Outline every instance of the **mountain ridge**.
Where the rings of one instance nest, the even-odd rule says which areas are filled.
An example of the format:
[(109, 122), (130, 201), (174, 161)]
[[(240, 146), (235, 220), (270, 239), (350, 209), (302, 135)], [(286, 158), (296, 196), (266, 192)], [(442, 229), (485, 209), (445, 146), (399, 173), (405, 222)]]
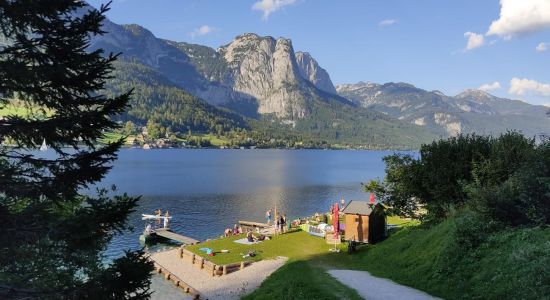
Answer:
[(342, 96), (347, 98), (364, 107), (386, 113), (399, 119), (423, 126), (430, 126), (444, 131), (451, 136), (463, 133), (499, 134), (509, 130), (519, 130), (528, 135), (533, 136), (548, 131), (550, 127), (550, 119), (546, 117), (546, 107), (534, 105), (522, 101), (496, 97), (485, 91), (474, 89), (468, 89), (454, 96), (448, 96), (439, 91), (429, 91), (421, 89), (407, 83), (389, 83), (381, 84), (369, 82), (359, 82), (355, 84), (344, 84), (336, 86), (337, 92)]

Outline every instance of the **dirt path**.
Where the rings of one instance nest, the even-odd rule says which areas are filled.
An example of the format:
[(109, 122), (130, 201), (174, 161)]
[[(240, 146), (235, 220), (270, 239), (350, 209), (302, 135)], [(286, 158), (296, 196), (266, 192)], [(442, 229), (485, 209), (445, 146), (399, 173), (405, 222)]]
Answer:
[(200, 292), (201, 298), (214, 299), (240, 299), (240, 297), (249, 293), (256, 289), (269, 275), (275, 271), (285, 263), (287, 259), (282, 257), (271, 260), (264, 260), (256, 262), (242, 270), (219, 277), (213, 277), (186, 262), (178, 258), (178, 249), (155, 253), (151, 255), (156, 262), (164, 266), (170, 266), (169, 271)]
[(426, 293), (412, 288), (401, 285), (387, 279), (375, 277), (365, 271), (343, 270), (329, 270), (328, 273), (342, 283), (355, 290), (364, 298), (370, 300), (431, 300), (438, 299), (440, 298), (433, 297)]

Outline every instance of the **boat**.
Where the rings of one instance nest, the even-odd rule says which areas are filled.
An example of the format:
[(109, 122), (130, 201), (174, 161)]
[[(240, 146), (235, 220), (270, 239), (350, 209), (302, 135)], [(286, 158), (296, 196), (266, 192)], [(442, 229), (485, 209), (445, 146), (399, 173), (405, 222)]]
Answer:
[[(142, 214), (142, 220), (148, 221), (146, 225), (142, 235), (140, 235), (139, 240), (145, 243), (151, 243), (156, 241), (160, 238), (157, 234), (157, 230), (169, 230), (169, 221), (173, 216), (166, 215), (164, 216), (159, 213), (155, 215), (149, 214)], [(158, 227), (162, 221), (162, 227)]]
[(181, 243), (187, 245), (193, 245), (199, 243), (199, 241), (189, 237), (184, 236), (170, 230), (169, 221), (171, 220), (172, 216), (171, 217), (167, 211), (165, 215), (162, 215), (161, 211), (157, 210), (154, 215), (150, 214), (142, 214), (142, 220), (148, 221), (142, 235), (140, 235), (139, 240), (143, 243), (153, 243), (159, 241), (173, 241)]
[(47, 151), (48, 149), (46, 142), (45, 138), (44, 140), (43, 138), (43, 142), (39, 150), (42, 151)]

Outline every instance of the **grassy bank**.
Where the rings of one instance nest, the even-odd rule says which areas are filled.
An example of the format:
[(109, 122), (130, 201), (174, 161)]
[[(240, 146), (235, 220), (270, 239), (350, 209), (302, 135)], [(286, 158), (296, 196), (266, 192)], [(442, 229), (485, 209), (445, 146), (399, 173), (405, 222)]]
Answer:
[[(402, 284), (425, 291), (433, 295), (447, 299), (548, 299), (550, 294), (550, 228), (521, 228), (501, 230), (493, 233), (478, 233), (485, 236), (485, 240), (472, 250), (457, 242), (456, 233), (458, 224), (456, 218), (452, 218), (431, 228), (416, 226), (403, 228), (384, 241), (375, 245), (361, 246), (355, 254), (331, 254), (323, 251), (307, 260), (309, 264), (328, 269), (332, 268), (366, 270), (377, 276), (387, 278)], [(258, 299), (270, 294), (274, 285), (283, 290), (292, 288), (295, 282), (282, 280), (282, 269), (268, 278), (254, 294)]]
[(242, 299), (328, 299), (362, 299), (356, 291), (347, 287), (335, 280), (322, 269), (306, 261), (290, 261), (273, 274), (262, 284), (260, 289)]
[(487, 299), (545, 299), (550, 295), (550, 228), (521, 229), (508, 229), (489, 234), (484, 242), (474, 249), (456, 249), (455, 234), (457, 224), (453, 218), (431, 228), (410, 228), (404, 229), (378, 245), (363, 248), (355, 258), (354, 268), (366, 270), (377, 276), (389, 278), (400, 283), (421, 289), (431, 294), (448, 299), (482, 298)]

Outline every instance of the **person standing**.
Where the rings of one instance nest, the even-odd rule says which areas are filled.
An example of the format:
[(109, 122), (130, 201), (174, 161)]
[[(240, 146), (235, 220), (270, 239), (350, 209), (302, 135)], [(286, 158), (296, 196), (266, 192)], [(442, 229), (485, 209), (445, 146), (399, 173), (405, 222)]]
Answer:
[(283, 214), (281, 217), (281, 231), (282, 233), (286, 233), (287, 225), (286, 214)]
[(345, 201), (343, 195), (341, 198), (341, 210), (343, 210), (345, 206)]
[(280, 218), (278, 214), (276, 214), (275, 217), (275, 234), (279, 234), (280, 232), (279, 233), (280, 225)]
[(271, 223), (271, 209), (270, 209), (266, 211), (266, 215), (267, 223), (269, 226)]

